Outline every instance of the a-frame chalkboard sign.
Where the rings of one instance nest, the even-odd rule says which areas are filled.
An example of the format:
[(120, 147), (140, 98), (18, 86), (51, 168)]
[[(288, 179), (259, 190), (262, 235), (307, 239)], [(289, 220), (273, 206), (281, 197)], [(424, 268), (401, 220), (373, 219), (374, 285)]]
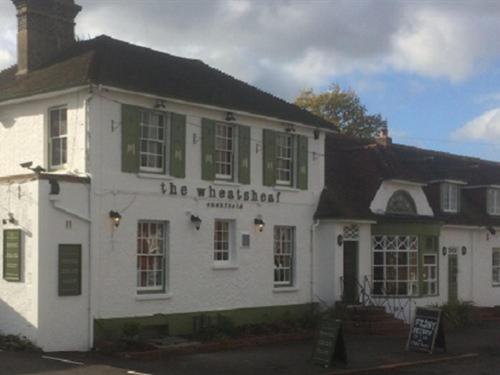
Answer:
[(342, 327), (342, 322), (339, 320), (325, 319), (320, 322), (319, 329), (317, 333), (312, 358), (313, 363), (328, 368), (338, 360), (344, 363), (347, 363), (347, 356)]
[(444, 332), (444, 328), (442, 320), (442, 313), (440, 309), (434, 308), (429, 308), (417, 307), (416, 310), (415, 317), (410, 330), (406, 350), (427, 352), (432, 354), (435, 349), (441, 349), (442, 351), (446, 351), (446, 345)]

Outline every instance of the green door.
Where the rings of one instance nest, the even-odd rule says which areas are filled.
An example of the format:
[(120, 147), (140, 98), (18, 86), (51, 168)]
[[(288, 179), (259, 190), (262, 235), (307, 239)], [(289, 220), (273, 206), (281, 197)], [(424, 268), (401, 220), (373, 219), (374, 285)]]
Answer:
[(358, 304), (358, 286), (357, 282), (358, 274), (358, 241), (344, 241), (343, 262), (343, 302), (350, 304)]
[(448, 257), (448, 302), (451, 303), (457, 302), (458, 298), (458, 259), (456, 254), (450, 254)]

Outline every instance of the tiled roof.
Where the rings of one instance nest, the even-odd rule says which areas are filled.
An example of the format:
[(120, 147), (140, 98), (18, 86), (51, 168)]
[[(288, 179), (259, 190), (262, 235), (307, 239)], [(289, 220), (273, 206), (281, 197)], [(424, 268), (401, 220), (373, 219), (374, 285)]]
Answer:
[[(370, 140), (361, 140), (338, 135), (328, 135), (326, 142), (325, 179), (326, 187), (322, 193), (316, 213), (316, 218), (326, 218), (372, 220), (383, 219), (378, 215), (372, 213), (369, 207), (382, 181), (392, 179), (425, 183), (424, 191), (434, 212), (436, 221), (459, 225), (500, 226), (500, 217), (487, 215), (486, 210), (486, 185), (500, 185), (500, 163), (397, 144), (382, 145)], [(447, 214), (442, 212), (440, 208), (439, 180), (456, 180), (465, 182), (461, 194), (461, 211), (457, 214)], [(384, 220), (391, 219), (386, 216)]]
[(92, 83), (106, 85), (132, 91), (139, 92), (250, 113), (332, 130), (331, 124), (313, 114), (209, 66), (201, 61), (179, 57), (116, 40), (106, 36), (101, 36), (90, 40), (78, 42), (48, 64), (24, 76), (16, 77), (16, 65), (0, 73), (0, 102), (8, 100)]

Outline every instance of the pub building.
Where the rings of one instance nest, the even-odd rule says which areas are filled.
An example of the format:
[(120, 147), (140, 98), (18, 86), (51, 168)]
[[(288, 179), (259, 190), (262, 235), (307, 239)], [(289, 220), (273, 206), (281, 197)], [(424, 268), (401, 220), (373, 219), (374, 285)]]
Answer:
[(500, 294), (500, 166), (496, 163), (390, 144), (387, 138), (359, 141), (336, 135), (330, 124), (312, 114), (193, 59), (182, 58), (103, 36), (75, 42), (74, 21), (81, 9), (73, 0), (13, 0), (19, 21), (17, 65), (0, 72), (0, 238), (2, 244), (0, 290), (0, 333), (24, 335), (46, 351), (89, 350), (99, 341), (119, 337), (128, 323), (136, 323), (149, 335), (184, 335), (199, 329), (209, 316), (223, 315), (240, 324), (299, 318), (316, 306), (325, 307), (339, 301), (354, 305), (366, 300), (362, 296), (411, 298), (412, 306), (446, 302), (450, 299), (469, 300), (484, 306), (495, 306)]

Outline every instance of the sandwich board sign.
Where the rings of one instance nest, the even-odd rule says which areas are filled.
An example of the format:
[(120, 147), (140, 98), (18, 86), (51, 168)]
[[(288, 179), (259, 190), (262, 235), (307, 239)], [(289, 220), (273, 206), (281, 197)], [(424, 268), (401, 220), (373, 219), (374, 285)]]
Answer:
[(432, 354), (436, 348), (446, 351), (446, 347), (442, 317), (442, 310), (435, 308), (429, 308), (417, 307), (416, 310), (415, 317), (410, 330), (406, 349), (413, 351), (420, 351)]
[(330, 367), (336, 360), (342, 361), (343, 363), (347, 363), (347, 357), (342, 327), (342, 323), (340, 320), (326, 319), (321, 321), (315, 342), (312, 360), (314, 364), (320, 365), (326, 368)]

